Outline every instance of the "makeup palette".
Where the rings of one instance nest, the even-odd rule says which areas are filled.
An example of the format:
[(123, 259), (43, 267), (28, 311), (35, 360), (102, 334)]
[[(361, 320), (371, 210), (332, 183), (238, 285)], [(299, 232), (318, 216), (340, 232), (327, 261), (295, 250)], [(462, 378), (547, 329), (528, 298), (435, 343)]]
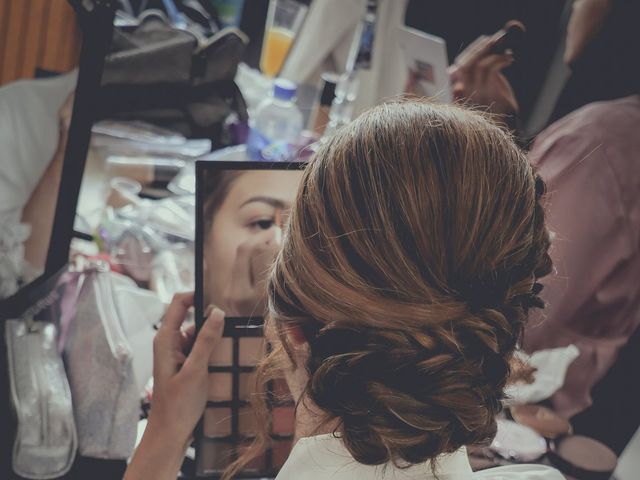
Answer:
[(617, 465), (617, 455), (605, 445), (593, 439), (583, 436), (573, 435), (562, 438), (548, 454), (550, 462), (557, 468), (569, 479), (582, 480), (610, 480)]
[(610, 480), (617, 465), (617, 455), (605, 445), (591, 438), (572, 434), (571, 424), (548, 408), (538, 405), (511, 406), (510, 413), (514, 421), (503, 418), (497, 419), (497, 433), (489, 447), (471, 446), (467, 448), (470, 464), (474, 471), (505, 465), (536, 462), (554, 466), (564, 474), (568, 480)]
[[(259, 360), (264, 356), (267, 346), (262, 334), (261, 319), (236, 317), (226, 319), (224, 337), (210, 359), (208, 399), (207, 406), (198, 431), (196, 446), (196, 473), (199, 478), (220, 478), (225, 469), (243, 453), (255, 436), (258, 429), (257, 419), (250, 405), (251, 396), (256, 392), (256, 382), (255, 367)], [(294, 408), (293, 403), (271, 401), (271, 446), (265, 453), (249, 463), (236, 478), (257, 478), (274, 477), (288, 456), (293, 438)], [(269, 398), (280, 397), (285, 387), (272, 381), (267, 390)]]

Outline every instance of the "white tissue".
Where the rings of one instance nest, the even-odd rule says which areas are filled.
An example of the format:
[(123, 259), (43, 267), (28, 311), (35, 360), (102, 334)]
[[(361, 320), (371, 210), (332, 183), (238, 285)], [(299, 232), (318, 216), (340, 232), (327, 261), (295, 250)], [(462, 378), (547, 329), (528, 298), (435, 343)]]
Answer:
[(520, 351), (516, 352), (525, 363), (535, 368), (534, 377), (534, 382), (530, 384), (518, 383), (508, 385), (505, 390), (506, 398), (503, 403), (507, 406), (529, 404), (534, 404), (549, 398), (563, 386), (568, 366), (579, 356), (579, 350), (574, 344), (566, 347), (536, 351), (530, 356)]

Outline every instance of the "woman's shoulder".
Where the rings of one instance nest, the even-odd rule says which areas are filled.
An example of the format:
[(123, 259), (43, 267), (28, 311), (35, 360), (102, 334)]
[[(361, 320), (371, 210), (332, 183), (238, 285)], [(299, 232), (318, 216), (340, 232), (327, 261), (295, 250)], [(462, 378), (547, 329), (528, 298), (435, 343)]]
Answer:
[(368, 479), (373, 480), (423, 480), (427, 479), (436, 480), (564, 480), (564, 476), (553, 468), (541, 465), (518, 465), (494, 468), (473, 473), (469, 464), (465, 448), (439, 458), (436, 467), (437, 475), (433, 476), (432, 463), (427, 462), (406, 468), (397, 467), (393, 464), (379, 465), (364, 465), (355, 461), (339, 438), (331, 434), (304, 438), (298, 440), (276, 480), (323, 480), (329, 478), (336, 480)]
[(549, 466), (533, 464), (525, 464), (521, 465), (516, 465), (492, 468), (474, 473), (473, 480), (564, 480), (565, 478), (559, 471)]

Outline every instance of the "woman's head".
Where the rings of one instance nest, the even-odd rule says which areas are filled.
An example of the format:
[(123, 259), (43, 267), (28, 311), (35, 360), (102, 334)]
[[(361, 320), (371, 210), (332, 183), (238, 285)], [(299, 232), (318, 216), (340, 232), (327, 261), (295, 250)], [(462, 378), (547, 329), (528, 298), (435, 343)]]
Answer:
[(305, 174), (292, 212), (285, 240), (269, 281), (271, 325), (291, 358), (300, 358), (293, 351), (304, 343), (306, 375), (302, 402), (311, 401), (329, 420), (337, 420), (344, 443), (357, 461), (368, 464), (419, 462), (492, 438), (509, 370), (508, 363), (520, 338), (529, 308), (542, 306), (537, 280), (551, 270), (543, 210), (539, 203), (544, 188), (523, 154), (505, 132), (478, 114), (457, 107), (412, 103), (389, 103), (372, 109), (333, 136), (320, 148)]
[(301, 177), (301, 171), (267, 170), (227, 170), (208, 172), (205, 181), (206, 198), (203, 209), (204, 221), (204, 238), (205, 302), (215, 304), (232, 315), (249, 315), (264, 302), (264, 288), (260, 288), (260, 279), (272, 261), (276, 247), (275, 237), (276, 217), (288, 211), (294, 199)]

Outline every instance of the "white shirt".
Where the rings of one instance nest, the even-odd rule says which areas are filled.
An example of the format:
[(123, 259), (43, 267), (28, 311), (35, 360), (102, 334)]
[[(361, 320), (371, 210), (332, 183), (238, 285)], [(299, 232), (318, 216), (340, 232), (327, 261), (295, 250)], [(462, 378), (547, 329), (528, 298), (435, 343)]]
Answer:
[(541, 465), (519, 465), (494, 468), (477, 472), (472, 471), (464, 447), (453, 454), (440, 456), (436, 463), (436, 478), (432, 471), (431, 461), (404, 469), (398, 468), (391, 464), (376, 466), (363, 465), (354, 460), (340, 439), (330, 434), (326, 434), (300, 439), (295, 445), (290, 455), (275, 480), (457, 480), (564, 480), (564, 476), (553, 468)]

